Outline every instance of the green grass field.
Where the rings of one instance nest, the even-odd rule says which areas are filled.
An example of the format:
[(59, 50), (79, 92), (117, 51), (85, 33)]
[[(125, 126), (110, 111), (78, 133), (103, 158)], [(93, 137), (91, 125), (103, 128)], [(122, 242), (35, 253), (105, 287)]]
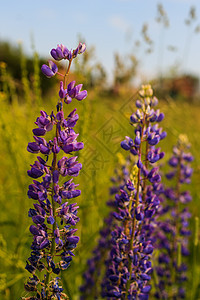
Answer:
[[(25, 268), (26, 260), (29, 256), (32, 237), (28, 230), (32, 220), (28, 217), (28, 209), (33, 206), (33, 201), (27, 197), (27, 190), (31, 180), (27, 175), (27, 171), (37, 155), (29, 154), (26, 149), (28, 142), (33, 141), (32, 134), (34, 123), (41, 109), (49, 114), (56, 108), (57, 96), (49, 96), (42, 100), (25, 93), (24, 99), (19, 101), (14, 91), (5, 88), (0, 95), (1, 108), (0, 113), (0, 128), (1, 144), (0, 151), (1, 171), (0, 178), (1, 182), (0, 187), (1, 202), (0, 219), (1, 232), (0, 237), (0, 299), (5, 300), (19, 299), (26, 295), (23, 289), (23, 282), (29, 275)], [(99, 229), (103, 224), (103, 219), (107, 212), (106, 202), (109, 198), (110, 178), (118, 161), (118, 152), (126, 157), (126, 152), (119, 146), (125, 135), (131, 135), (133, 129), (129, 123), (129, 117), (135, 109), (134, 103), (136, 96), (131, 94), (115, 97), (99, 96), (97, 92), (91, 91), (86, 99), (81, 102), (74, 100), (72, 104), (64, 108), (66, 116), (75, 106), (79, 115), (79, 120), (75, 131), (80, 133), (79, 140), (85, 142), (85, 147), (80, 153), (79, 161), (84, 165), (77, 180), (83, 193), (77, 200), (80, 206), (79, 213), (80, 221), (78, 227), (78, 233), (81, 239), (76, 251), (76, 256), (70, 268), (62, 275), (64, 287), (72, 299), (78, 299), (82, 273), (87, 265), (87, 260), (98, 236)], [(191, 144), (191, 151), (196, 159), (193, 163), (194, 172), (191, 185), (188, 187), (191, 191), (193, 198), (190, 209), (194, 217), (200, 214), (200, 157), (199, 153), (200, 145), (200, 104), (193, 104), (189, 102), (175, 102), (171, 99), (159, 101), (159, 108), (166, 114), (162, 126), (167, 133), (167, 138), (161, 142), (162, 150), (166, 153), (163, 164), (170, 156), (173, 145), (175, 144), (180, 133), (186, 133)], [(195, 277), (200, 276), (199, 267), (197, 267)], [(192, 261), (192, 257), (188, 258)], [(191, 275), (190, 284), (192, 279)]]

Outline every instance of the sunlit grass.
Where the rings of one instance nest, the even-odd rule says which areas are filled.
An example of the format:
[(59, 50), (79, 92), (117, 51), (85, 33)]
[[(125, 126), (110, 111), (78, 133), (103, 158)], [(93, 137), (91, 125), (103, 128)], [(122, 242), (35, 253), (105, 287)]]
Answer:
[[(17, 299), (22, 295), (24, 278), (28, 275), (24, 269), (26, 260), (28, 256), (31, 243), (31, 237), (28, 229), (32, 221), (28, 217), (28, 209), (32, 206), (32, 202), (27, 196), (27, 188), (31, 182), (26, 173), (29, 165), (35, 161), (26, 149), (28, 142), (33, 141), (32, 134), (33, 124), (39, 114), (39, 110), (44, 109), (51, 114), (52, 107), (56, 107), (57, 96), (53, 94), (44, 99), (39, 108), (37, 103), (41, 101), (37, 83), (35, 85), (37, 96), (26, 99), (18, 97), (12, 87), (12, 81), (8, 80), (0, 96), (0, 127), (1, 145), (0, 150), (1, 172), (0, 178), (1, 182), (0, 188), (1, 200), (0, 223), (1, 227), (0, 246), (0, 256), (1, 260), (0, 269), (0, 294), (2, 300)], [(78, 299), (81, 282), (87, 259), (98, 237), (98, 232), (108, 211), (106, 203), (109, 198), (110, 179), (117, 161), (117, 152), (125, 154), (120, 147), (120, 141), (127, 135), (131, 134), (132, 129), (129, 123), (129, 116), (133, 112), (135, 96), (131, 98), (129, 94), (118, 97), (103, 97), (92, 91), (84, 102), (75, 102), (80, 119), (77, 125), (77, 129), (80, 134), (79, 141), (85, 142), (85, 148), (81, 151), (79, 160), (84, 165), (79, 177), (80, 187), (82, 194), (78, 202), (80, 206), (79, 212), (80, 220), (78, 230), (81, 239), (76, 251), (76, 256), (68, 272), (63, 274), (65, 290), (70, 290), (69, 294), (73, 295), (73, 299)], [(164, 162), (168, 159), (180, 133), (187, 134), (192, 146), (191, 150), (195, 158), (193, 165), (194, 173), (190, 187), (193, 197), (193, 201), (190, 205), (190, 209), (194, 216), (198, 216), (200, 212), (200, 194), (199, 190), (200, 170), (200, 158), (199, 154), (200, 144), (199, 134), (200, 122), (200, 104), (194, 104), (187, 102), (174, 102), (170, 97), (166, 100), (161, 100), (159, 105), (165, 116), (163, 123), (163, 128), (169, 136), (160, 144), (165, 154)], [(28, 95), (27, 82), (24, 77), (24, 87), (26, 91), (24, 95)], [(73, 108), (73, 103), (69, 111), (65, 108), (66, 113), (72, 112)], [(199, 267), (195, 268), (199, 275)], [(199, 257), (197, 261), (199, 266)]]

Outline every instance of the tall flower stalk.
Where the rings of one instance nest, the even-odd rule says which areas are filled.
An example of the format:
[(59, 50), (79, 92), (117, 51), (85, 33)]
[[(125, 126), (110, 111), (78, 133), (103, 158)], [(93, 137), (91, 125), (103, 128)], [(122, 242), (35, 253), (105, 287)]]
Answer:
[(185, 184), (189, 184), (191, 180), (191, 176), (193, 171), (190, 165), (193, 159), (192, 155), (189, 151), (190, 145), (186, 136), (180, 134), (177, 145), (173, 149), (173, 155), (169, 160), (169, 164), (172, 169), (166, 176), (168, 179), (173, 181), (172, 187), (165, 186), (163, 193), (163, 201), (159, 211), (159, 216), (157, 222), (158, 231), (156, 232), (157, 240), (156, 245), (159, 251), (157, 262), (155, 262), (155, 271), (158, 277), (158, 283), (156, 287), (155, 297), (161, 299), (181, 299), (185, 298), (185, 286), (187, 279), (187, 266), (185, 262), (185, 257), (189, 255), (188, 243), (188, 239), (190, 235), (189, 224), (189, 220), (191, 216), (187, 206), (192, 199), (189, 191), (184, 190)]
[(113, 185), (110, 189), (110, 198), (107, 205), (113, 209), (109, 214), (104, 220), (104, 225), (99, 234), (100, 236), (96, 246), (92, 252), (92, 256), (88, 259), (87, 264), (87, 268), (83, 275), (84, 282), (80, 288), (81, 294), (81, 300), (95, 299), (99, 299), (101, 294), (101, 280), (104, 275), (104, 271), (105, 267), (104, 265), (105, 261), (108, 257), (111, 245), (110, 243), (111, 233), (115, 225), (116, 220), (113, 216), (113, 210), (115, 210), (115, 202), (112, 197), (121, 190), (125, 186), (128, 179), (130, 175), (130, 169), (132, 166), (131, 157), (129, 156), (124, 160), (123, 156), (118, 153), (119, 164), (114, 171), (115, 175), (110, 179)]
[[(100, 248), (95, 250), (95, 253), (107, 252), (104, 258), (104, 266), (105, 270), (101, 285), (102, 289), (101, 294), (101, 298), (112, 299), (147, 299), (151, 288), (150, 282), (152, 272), (151, 257), (153, 250), (154, 238), (152, 234), (154, 231), (154, 216), (158, 209), (160, 201), (159, 196), (162, 189), (161, 178), (155, 165), (164, 155), (160, 148), (155, 147), (166, 135), (158, 125), (157, 122), (161, 122), (165, 115), (158, 110), (152, 108), (157, 105), (158, 101), (153, 95), (153, 91), (150, 85), (142, 86), (140, 93), (140, 99), (136, 101), (137, 112), (131, 115), (130, 120), (134, 128), (135, 135), (133, 139), (128, 136), (121, 144), (122, 148), (130, 152), (135, 159), (135, 163), (129, 170), (129, 174), (126, 174), (124, 184), (116, 192), (114, 201), (112, 204), (113, 210), (109, 216), (108, 228), (106, 238), (106, 242), (103, 247), (108, 247), (107, 250), (101, 248), (101, 243), (97, 246)], [(89, 292), (85, 297), (85, 289), (92, 288), (91, 284), (95, 285), (95, 281), (93, 275), (95, 257), (90, 262), (90, 270), (86, 274), (86, 285), (82, 286), (83, 295), (81, 299), (94, 299), (89, 296)]]
[[(36, 141), (28, 143), (27, 150), (32, 153), (40, 155), (28, 171), (28, 175), (35, 180), (29, 186), (28, 195), (34, 202), (33, 207), (29, 211), (29, 217), (31, 217), (34, 224), (30, 226), (30, 232), (33, 236), (33, 241), (31, 247), (31, 255), (28, 259), (26, 268), (32, 275), (25, 284), (25, 290), (30, 292), (31, 296), (22, 298), (27, 300), (52, 299), (69, 299), (67, 295), (63, 292), (63, 288), (59, 283), (61, 270), (66, 270), (69, 266), (79, 239), (75, 234), (77, 230), (75, 226), (80, 219), (77, 215), (78, 207), (77, 203), (73, 203), (72, 200), (80, 195), (81, 191), (78, 188), (78, 184), (73, 183), (73, 177), (78, 176), (82, 166), (77, 160), (77, 156), (73, 156), (73, 152), (79, 151), (84, 147), (83, 143), (77, 141), (78, 136), (73, 129), (77, 122), (79, 117), (75, 108), (65, 119), (63, 109), (64, 103), (69, 104), (74, 98), (80, 101), (86, 98), (87, 94), (86, 90), (81, 91), (82, 84), (75, 85), (75, 81), (67, 83), (69, 73), (72, 62), (77, 56), (85, 51), (85, 44), (79, 43), (77, 48), (70, 51), (62, 44), (51, 50), (51, 56), (57, 61), (64, 60), (68, 61), (68, 65), (64, 74), (58, 72), (58, 68), (54, 61), (49, 60), (49, 66), (43, 65), (41, 69), (44, 75), (50, 78), (57, 74), (61, 77), (59, 95), (59, 100), (56, 107), (58, 111), (54, 115), (53, 110), (49, 116), (45, 111), (41, 111), (35, 123), (37, 127), (33, 129), (34, 139)], [(44, 136), (54, 129), (55, 135), (47, 141)]]
[(148, 299), (148, 295), (151, 288), (149, 281), (151, 278), (152, 269), (151, 262), (151, 255), (153, 251), (153, 238), (152, 233), (154, 229), (153, 220), (155, 214), (159, 206), (159, 195), (161, 188), (160, 182), (161, 178), (158, 172), (158, 167), (153, 166), (156, 162), (163, 158), (164, 154), (156, 145), (167, 135), (158, 125), (157, 123), (162, 121), (165, 115), (158, 110), (152, 108), (157, 105), (158, 101), (153, 95), (153, 91), (150, 85), (142, 86), (142, 88), (139, 93), (140, 97), (136, 102), (137, 111), (131, 115), (130, 120), (135, 129), (135, 135), (134, 140), (128, 136), (121, 144), (122, 148), (132, 153), (136, 158), (137, 173), (134, 181), (128, 180), (125, 188), (120, 191), (115, 198), (118, 211), (113, 213), (114, 217), (119, 221), (117, 225), (111, 234), (111, 241), (112, 247), (109, 258), (106, 262), (107, 267), (105, 277), (102, 284), (103, 289), (102, 296), (107, 298), (134, 299)]

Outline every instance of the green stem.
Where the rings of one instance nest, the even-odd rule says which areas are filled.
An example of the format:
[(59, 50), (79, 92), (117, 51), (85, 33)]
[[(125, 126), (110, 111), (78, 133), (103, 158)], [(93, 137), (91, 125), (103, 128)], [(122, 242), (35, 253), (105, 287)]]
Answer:
[[(69, 60), (69, 62), (65, 75), (59, 74), (62, 75), (64, 77), (63, 80), (63, 87), (64, 91), (66, 88), (67, 80), (69, 73), (72, 61), (72, 60), (73, 59)], [(63, 111), (63, 105), (64, 99), (60, 100), (62, 101), (61, 111)]]
[[(52, 194), (51, 192), (52, 199), (52, 209), (54, 220), (54, 222), (52, 226), (52, 236), (51, 249), (50, 253), (52, 257), (53, 258), (55, 254), (55, 250), (56, 246), (54, 232), (55, 231), (57, 226), (56, 221), (56, 203), (53, 198), (54, 194), (55, 183), (53, 183), (52, 188)], [(59, 73), (59, 75), (61, 75), (64, 77), (63, 82), (63, 87), (65, 90), (67, 82), (67, 77), (68, 77), (72, 61), (72, 58), (69, 62), (68, 67), (64, 76), (63, 75)], [(48, 299), (48, 286), (50, 279), (50, 267), (48, 267), (45, 283), (46, 293), (46, 299)], [(52, 175), (53, 177), (53, 173), (57, 168), (57, 154), (55, 153), (53, 153)], [(56, 136), (58, 142), (59, 135), (58, 126), (56, 126)], [(62, 112), (63, 110), (63, 105), (62, 105), (60, 109)], [(63, 104), (63, 100), (65, 99), (62, 99), (62, 104)]]
[(155, 270), (155, 266), (153, 264), (153, 260), (152, 262), (152, 266), (153, 270), (152, 277), (154, 285), (154, 286), (156, 289), (159, 296), (159, 299), (162, 299), (162, 295), (159, 287), (159, 282), (156, 271)]
[[(131, 281), (132, 267), (132, 261), (130, 257), (129, 259), (128, 270), (130, 275), (129, 276), (126, 287), (126, 291), (125, 300), (129, 299), (128, 298), (128, 292), (130, 288)], [(132, 251), (133, 249), (133, 244), (135, 232), (136, 226), (136, 217), (134, 213), (134, 216), (132, 220), (132, 230), (131, 234), (129, 251)], [(139, 168), (138, 172), (137, 181), (136, 198), (136, 200), (134, 208), (135, 210), (138, 206), (139, 202), (139, 195), (140, 183), (141, 169)], [(140, 144), (138, 158), (141, 159), (142, 149), (142, 140)], [(144, 119), (141, 136), (143, 138), (144, 129), (145, 125), (145, 121)], [(133, 201), (133, 197), (130, 198), (131, 203), (129, 207), (130, 207), (130, 212), (131, 210)]]
[[(51, 252), (51, 256), (53, 256), (55, 249), (55, 241), (54, 232), (56, 229), (56, 203), (53, 198), (54, 193), (55, 183), (53, 183), (52, 199), (52, 207), (54, 220), (55, 220), (52, 227), (53, 233), (52, 243)], [(54, 152), (53, 162), (53, 166), (52, 175), (55, 170), (56, 170), (57, 156)]]
[[(145, 142), (146, 146), (145, 144), (145, 167), (147, 170), (148, 166), (148, 161), (147, 157), (149, 146), (147, 140)], [(146, 194), (146, 186), (147, 178), (144, 178), (143, 183), (143, 190), (142, 199), (143, 203), (145, 202)], [(147, 127), (149, 126), (149, 122), (147, 122)]]
[[(52, 208), (53, 212), (54, 222), (52, 226), (52, 239), (51, 248), (51, 252), (50, 252), (52, 257), (54, 256), (55, 248), (55, 239), (54, 232), (56, 229), (56, 204), (53, 198), (54, 194), (54, 191), (55, 183), (53, 183), (52, 192)], [(47, 288), (49, 283), (50, 277), (50, 267), (48, 267), (45, 284), (46, 290), (46, 296), (48, 300), (48, 288)], [(53, 155), (53, 159), (52, 176), (53, 174), (53, 173), (56, 169), (57, 159), (57, 155), (55, 152)], [(58, 131), (56, 127), (56, 136), (58, 136)]]
[(176, 190), (176, 194), (175, 209), (176, 217), (174, 220), (174, 224), (176, 232), (176, 233), (173, 240), (172, 258), (171, 266), (172, 270), (172, 282), (175, 283), (176, 281), (176, 271), (173, 263), (176, 258), (176, 250), (178, 241), (179, 233), (178, 223), (179, 221), (179, 203), (178, 203), (180, 195), (180, 181), (181, 169), (181, 165), (182, 161), (181, 160), (181, 155), (183, 154), (180, 154), (180, 159), (179, 163), (177, 167), (177, 180), (175, 190)]
[(70, 69), (72, 61), (72, 60), (73, 59), (69, 60), (69, 62), (67, 70), (64, 76), (64, 79), (63, 84), (65, 90), (66, 87), (67, 80), (69, 73)]

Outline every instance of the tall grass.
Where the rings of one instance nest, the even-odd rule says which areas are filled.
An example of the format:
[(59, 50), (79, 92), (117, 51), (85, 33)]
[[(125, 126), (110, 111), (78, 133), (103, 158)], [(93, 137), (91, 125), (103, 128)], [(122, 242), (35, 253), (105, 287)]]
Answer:
[[(48, 99), (41, 99), (41, 93), (38, 73), (40, 69), (36, 53), (34, 61), (34, 74), (31, 88), (30, 80), (27, 76), (25, 57), (21, 51), (22, 96), (17, 95), (14, 81), (7, 72), (6, 65), (1, 62), (0, 73), (3, 88), (0, 94), (0, 130), (1, 142), (0, 153), (1, 169), (0, 178), (1, 182), (0, 187), (1, 202), (0, 219), (1, 232), (0, 239), (0, 299), (4, 300), (19, 299), (22, 294), (24, 278), (28, 275), (25, 270), (25, 259), (28, 255), (31, 239), (28, 229), (30, 225), (30, 221), (27, 215), (30, 204), (27, 195), (27, 189), (30, 181), (26, 174), (30, 161), (33, 159), (26, 150), (27, 144), (32, 138), (32, 131), (33, 123), (38, 115), (45, 101), (46, 112), (51, 113), (50, 108), (58, 102), (56, 94), (48, 95)], [(77, 108), (80, 118), (77, 125), (81, 140), (86, 144), (79, 159), (83, 164), (84, 168), (79, 176), (80, 188), (83, 192), (79, 202), (80, 208), (79, 215), (81, 219), (78, 230), (81, 240), (76, 252), (76, 256), (67, 274), (63, 278), (64, 287), (73, 300), (79, 299), (79, 289), (82, 279), (82, 273), (86, 266), (86, 262), (98, 236), (99, 229), (103, 224), (103, 219), (108, 210), (105, 204), (109, 197), (110, 178), (113, 174), (113, 170), (117, 161), (117, 154), (120, 150), (120, 142), (130, 130), (128, 118), (134, 105), (134, 99), (130, 99), (130, 95), (126, 94), (120, 97), (103, 97), (90, 91), (86, 104), (79, 101)], [(200, 105), (184, 102), (175, 103), (172, 98), (160, 100), (160, 105), (165, 113), (164, 129), (168, 134), (168, 138), (162, 142), (162, 149), (166, 152), (165, 161), (169, 158), (172, 147), (180, 133), (186, 133), (192, 145), (192, 152), (195, 158), (194, 165), (194, 173), (191, 188), (193, 199), (190, 209), (194, 216), (198, 217), (200, 210), (200, 188), (199, 184), (200, 174), (200, 140), (199, 136), (200, 120)], [(196, 253), (195, 258), (195, 277), (200, 277), (200, 259)], [(191, 249), (197, 253), (198, 243), (191, 243)], [(196, 228), (196, 241), (198, 236), (197, 221), (190, 225)], [(190, 284), (198, 285), (198, 279), (194, 284), (191, 270)], [(192, 255), (190, 259), (192, 264)]]

